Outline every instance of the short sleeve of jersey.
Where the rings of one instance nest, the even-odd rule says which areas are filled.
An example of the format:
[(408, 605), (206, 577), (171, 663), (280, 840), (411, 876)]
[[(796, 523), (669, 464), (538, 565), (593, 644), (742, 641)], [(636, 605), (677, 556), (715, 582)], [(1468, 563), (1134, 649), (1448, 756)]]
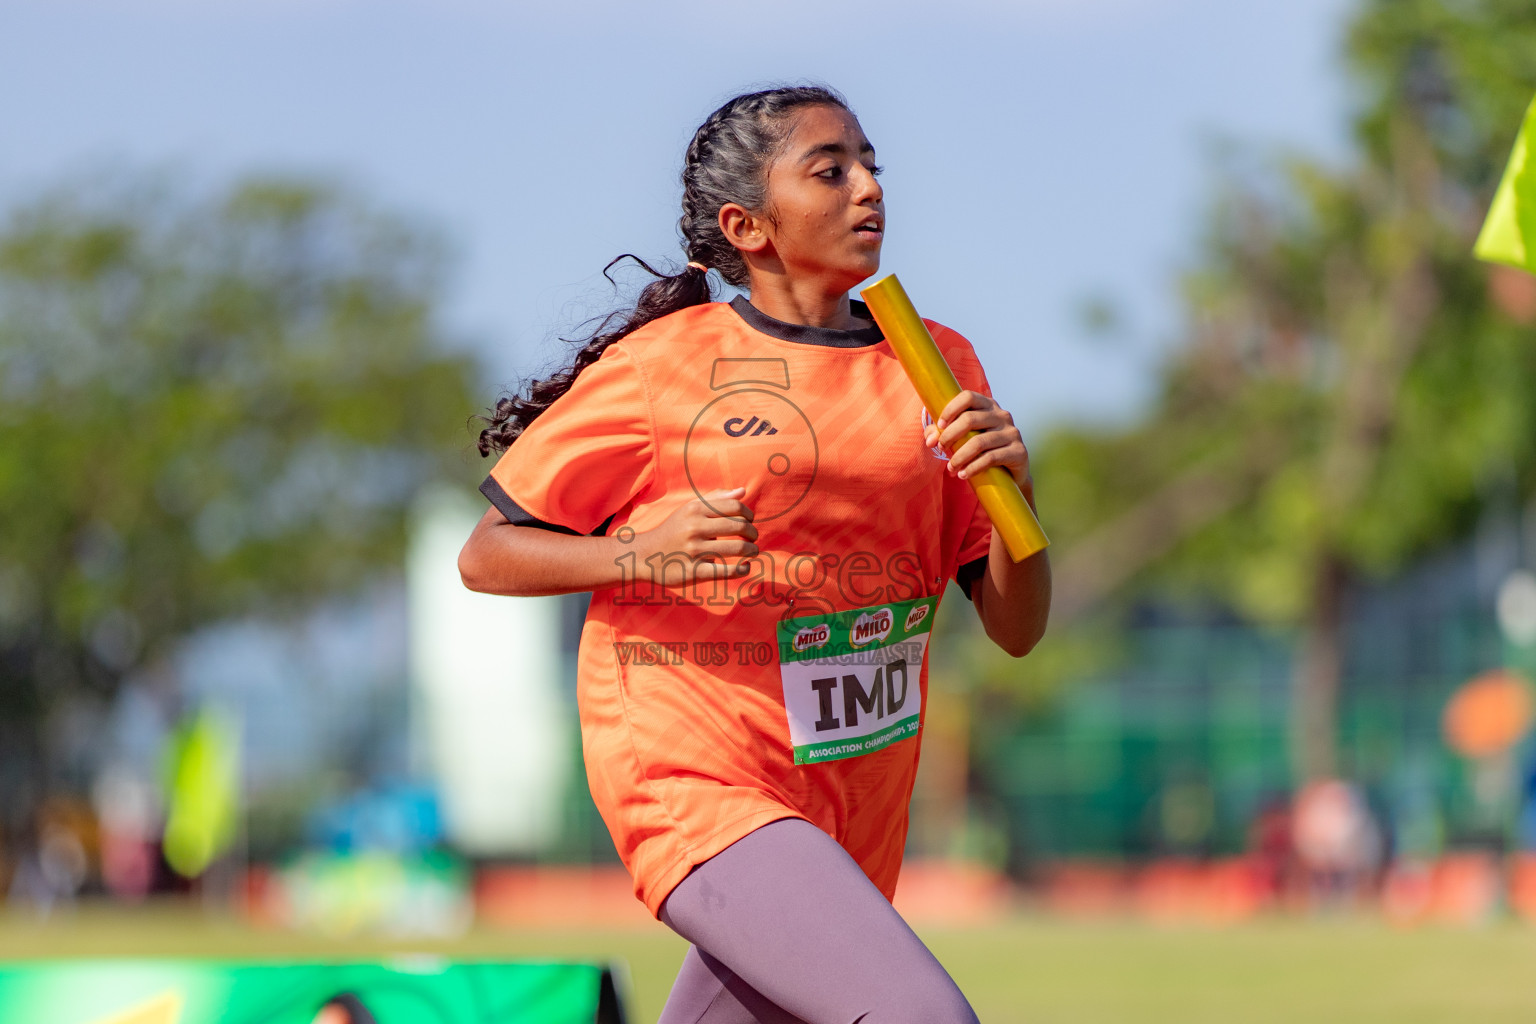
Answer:
[[(945, 485), (952, 488), (952, 494), (946, 497), (955, 502), (969, 522), (963, 534), (954, 577), (966, 597), (970, 599), (972, 583), (984, 573), (991, 545), (992, 523), (968, 482), (947, 476)], [(993, 397), (989, 382), (970, 343), (951, 329), (932, 324), (935, 338), (962, 388), (975, 391)]]
[(643, 370), (627, 346), (613, 344), (578, 375), (570, 388), (533, 421), (503, 454), (479, 489), (513, 524), (536, 526), (586, 536), (595, 532), (643, 491), (654, 474), (655, 445), (648, 389)]

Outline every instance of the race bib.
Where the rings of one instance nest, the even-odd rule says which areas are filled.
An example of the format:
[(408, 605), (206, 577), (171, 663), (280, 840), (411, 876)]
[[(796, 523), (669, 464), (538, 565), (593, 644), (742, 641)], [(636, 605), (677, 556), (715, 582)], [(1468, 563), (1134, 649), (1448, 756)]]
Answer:
[(796, 764), (812, 764), (867, 754), (917, 734), (921, 718), (920, 675), (938, 597), (929, 597), (828, 614), (796, 618), (778, 623), (778, 650), (789, 730)]

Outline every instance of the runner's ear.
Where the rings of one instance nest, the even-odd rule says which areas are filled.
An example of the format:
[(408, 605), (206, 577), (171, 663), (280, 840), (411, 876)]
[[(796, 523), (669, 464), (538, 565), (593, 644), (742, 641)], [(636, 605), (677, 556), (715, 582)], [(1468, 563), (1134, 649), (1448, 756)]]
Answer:
[(721, 232), (734, 248), (743, 252), (759, 252), (766, 248), (770, 243), (765, 219), (735, 203), (726, 203), (719, 209), (718, 221)]

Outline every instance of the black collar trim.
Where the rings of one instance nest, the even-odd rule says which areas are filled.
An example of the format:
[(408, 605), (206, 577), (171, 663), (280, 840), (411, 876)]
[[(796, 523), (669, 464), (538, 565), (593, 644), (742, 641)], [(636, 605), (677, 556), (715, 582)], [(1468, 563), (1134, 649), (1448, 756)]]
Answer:
[[(738, 296), (729, 303), (731, 307), (753, 329), (773, 337), (792, 342), (841, 348), (860, 348), (878, 344), (885, 339), (878, 325), (850, 331), (789, 323), (770, 317), (753, 306), (745, 296)], [(850, 300), (850, 311), (854, 317), (874, 321), (865, 304), (856, 300)]]

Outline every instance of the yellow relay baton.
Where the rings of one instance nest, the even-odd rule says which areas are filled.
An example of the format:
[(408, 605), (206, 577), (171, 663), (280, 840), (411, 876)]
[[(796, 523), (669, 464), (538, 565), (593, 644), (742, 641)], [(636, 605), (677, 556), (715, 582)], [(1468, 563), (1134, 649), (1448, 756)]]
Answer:
[[(924, 405), (935, 420), (961, 388), (929, 332), (894, 273), (859, 292), (875, 320), (890, 343)], [(968, 479), (1015, 563), (1048, 547), (1049, 542), (1012, 475), (1001, 466), (992, 466)], [(961, 444), (978, 434), (972, 430), (962, 439)]]

